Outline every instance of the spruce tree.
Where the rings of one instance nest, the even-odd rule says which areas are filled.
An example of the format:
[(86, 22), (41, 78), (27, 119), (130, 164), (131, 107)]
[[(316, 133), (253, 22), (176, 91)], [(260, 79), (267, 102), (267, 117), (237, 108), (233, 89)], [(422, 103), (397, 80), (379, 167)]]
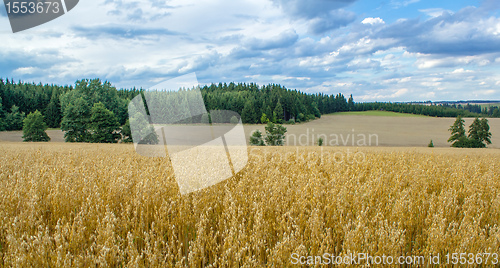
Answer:
[(449, 131), (451, 131), (451, 136), (448, 140), (448, 142), (452, 142), (452, 147), (454, 147), (463, 148), (468, 147), (468, 140), (466, 135), (465, 134), (465, 130), (464, 125), (465, 121), (463, 120), (461, 116), (458, 116), (456, 120), (452, 126), (450, 127)]
[(25, 113), (19, 111), (19, 107), (15, 105), (14, 104), (11, 108), (11, 112), (10, 113), (6, 115), (5, 124), (6, 122), (6, 129), (9, 130), (22, 130), (23, 126), (23, 120), (25, 117)]
[(248, 100), (245, 104), (245, 105), (243, 109), (241, 117), (242, 117), (242, 122), (245, 123), (251, 123), (249, 124), (256, 123), (253, 120), (255, 116), (254, 114), (255, 112), (255, 108), (252, 100)]
[(491, 134), (489, 130), (488, 120), (484, 118), (481, 120), (478, 118), (476, 118), (471, 125), (469, 129), (469, 133), (468, 137), (469, 141), (469, 147), (474, 148), (485, 148), (487, 144), (491, 144)]
[(284, 118), (284, 113), (283, 106), (282, 106), (280, 101), (278, 99), (278, 102), (273, 112), (273, 116), (275, 117), (275, 122), (281, 124), (283, 122)]
[(45, 109), (44, 115), (45, 121), (50, 128), (57, 128), (60, 126), (61, 120), (61, 108), (58, 97), (54, 94), (53, 94), (51, 99), (48, 105)]

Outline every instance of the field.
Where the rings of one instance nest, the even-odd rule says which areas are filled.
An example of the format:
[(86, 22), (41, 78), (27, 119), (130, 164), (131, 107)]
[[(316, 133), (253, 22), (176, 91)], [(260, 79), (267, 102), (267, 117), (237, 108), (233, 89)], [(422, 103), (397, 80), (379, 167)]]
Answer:
[(446, 253), (500, 253), (500, 151), (473, 149), (455, 150), (448, 148), (407, 148), (299, 147), (263, 148), (251, 147), (248, 166), (233, 178), (201, 191), (181, 196), (168, 159), (141, 157), (135, 153), (132, 145), (104, 145), (51, 143), (43, 144), (0, 143), (0, 246), (1, 266), (36, 267), (291, 267), (294, 254), (311, 256), (329, 253), (337, 256), (352, 253), (368, 253), (373, 256), (426, 256), (439, 254), (443, 265)]
[[(438, 118), (422, 116), (414, 117), (409, 117), (389, 116), (395, 114), (390, 112), (374, 112), (378, 115), (351, 115), (351, 113), (342, 113), (322, 116), (321, 119), (315, 120), (302, 124), (290, 125), (286, 125), (288, 130), (286, 144), (290, 146), (312, 146), (317, 144), (318, 139), (322, 134), (326, 146), (342, 146), (365, 147), (370, 146), (399, 147), (426, 147), (429, 143), (431, 139), (436, 147), (451, 147), (447, 141), (450, 136), (449, 128), (454, 122), (455, 118)], [(490, 131), (492, 134), (492, 144), (487, 147), (500, 149), (500, 118), (489, 118)], [(244, 127), (247, 131), (247, 137), (255, 129), (259, 129), (264, 133), (264, 126), (260, 125), (249, 125)], [(474, 119), (472, 118), (465, 118), (466, 131)], [(372, 136), (371, 143), (369, 137)]]
[[(323, 118), (300, 124), (286, 126), (288, 130), (286, 144), (290, 146), (315, 146), (321, 134), (327, 146), (341, 146), (364, 147), (372, 146), (399, 147), (426, 147), (432, 139), (435, 147), (451, 147), (447, 141), (450, 136), (449, 128), (454, 122), (455, 118), (439, 118), (410, 115), (380, 111), (371, 111), (367, 112), (341, 113), (321, 116)], [(500, 118), (489, 118), (489, 123), (492, 136), (492, 144), (487, 147), (500, 149)], [(0, 132), (0, 141), (22, 142), (22, 131)], [(63, 132), (53, 129), (47, 131), (53, 142), (64, 142)], [(256, 128), (265, 133), (264, 125), (244, 125), (247, 138)], [(472, 122), (474, 118), (465, 118), (466, 130)]]
[(427, 117), (423, 115), (420, 115), (411, 114), (383, 111), (379, 111), (374, 110), (370, 111), (363, 111), (347, 112), (343, 112), (335, 114), (336, 115), (347, 115), (366, 116), (370, 116), (399, 117)]

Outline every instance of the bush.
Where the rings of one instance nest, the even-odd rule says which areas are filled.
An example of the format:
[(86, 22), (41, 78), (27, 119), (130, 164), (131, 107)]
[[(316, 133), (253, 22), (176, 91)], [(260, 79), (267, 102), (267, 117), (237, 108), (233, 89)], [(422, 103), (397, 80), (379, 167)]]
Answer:
[(428, 145), (428, 147), (434, 147), (433, 141), (431, 139), (430, 142)]
[(324, 142), (323, 138), (319, 138), (318, 141), (318, 146), (322, 146)]

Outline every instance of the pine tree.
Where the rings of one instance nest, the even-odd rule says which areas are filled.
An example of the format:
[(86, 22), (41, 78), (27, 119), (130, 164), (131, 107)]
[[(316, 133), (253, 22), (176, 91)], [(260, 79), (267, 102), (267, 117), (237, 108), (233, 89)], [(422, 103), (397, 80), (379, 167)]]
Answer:
[(266, 127), (265, 126), (266, 134), (265, 140), (267, 145), (272, 146), (283, 146), (284, 144), (285, 134), (287, 130), (284, 126), (275, 124), (269, 121)]
[(41, 142), (46, 142), (50, 141), (50, 137), (46, 134), (47, 125), (45, 124), (43, 115), (37, 110), (34, 112), (29, 114), (23, 121), (23, 141), (28, 142), (26, 141)]
[(120, 126), (113, 112), (109, 111), (104, 105), (104, 104), (100, 102), (93, 105), (90, 114), (91, 115), (90, 120), (89, 128), (90, 132), (90, 137), (89, 141), (95, 143), (116, 143), (120, 139), (121, 135), (119, 134)]
[(262, 132), (259, 130), (255, 130), (257, 131), (254, 131), (250, 138), (250, 145), (255, 146), (265, 146), (265, 144), (262, 137)]
[(456, 120), (452, 126), (450, 127), (449, 131), (451, 131), (451, 136), (448, 140), (448, 142), (452, 142), (452, 147), (454, 147), (463, 148), (468, 147), (468, 140), (465, 134), (465, 130), (464, 125), (465, 121), (463, 120), (461, 116), (458, 116)]

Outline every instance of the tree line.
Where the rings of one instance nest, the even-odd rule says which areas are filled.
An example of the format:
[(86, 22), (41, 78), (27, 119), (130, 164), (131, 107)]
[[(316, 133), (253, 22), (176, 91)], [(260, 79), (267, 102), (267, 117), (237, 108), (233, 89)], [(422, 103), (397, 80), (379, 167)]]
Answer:
[(481, 109), (481, 105), (470, 105), (468, 104), (464, 106), (460, 105), (441, 104), (437, 105), (427, 105), (404, 103), (391, 103), (375, 102), (373, 103), (356, 103), (353, 110), (358, 111), (383, 110), (401, 113), (423, 115), (435, 117), (459, 117), (457, 116), (466, 117), (500, 117), (500, 108), (496, 106), (491, 106), (488, 108)]
[[(128, 105), (130, 101), (144, 90), (135, 88), (129, 89), (118, 89), (108, 82), (97, 79), (85, 79), (77, 81), (74, 86), (45, 85), (32, 83), (16, 82), (12, 79), (0, 80), (0, 131), (7, 130), (21, 130), (23, 126), (23, 121), (29, 114), (36, 113), (36, 120), (41, 115), (47, 128), (60, 128), (65, 131), (65, 139), (69, 142), (115, 142), (120, 139), (130, 141), (130, 126), (128, 122)], [(353, 110), (355, 104), (352, 95), (347, 99), (341, 94), (333, 95), (304, 93), (297, 90), (290, 90), (278, 84), (272, 84), (261, 86), (254, 83), (219, 83), (201, 87), (201, 93), (207, 110), (230, 110), (240, 114), (244, 123), (261, 124), (263, 117), (273, 123), (289, 123), (302, 122), (319, 118), (324, 114)], [(111, 134), (103, 139), (100, 129), (107, 129)]]
[[(31, 113), (38, 111), (43, 117), (43, 121), (48, 128), (60, 128), (65, 131), (66, 141), (83, 142), (115, 142), (122, 139), (130, 142), (130, 127), (128, 121), (128, 103), (144, 90), (135, 88), (129, 89), (118, 89), (108, 82), (97, 79), (85, 79), (76, 81), (75, 85), (69, 86), (16, 82), (12, 79), (0, 80), (0, 130), (22, 130), (23, 120)], [(447, 104), (426, 106), (404, 103), (355, 103), (351, 94), (347, 99), (343, 94), (330, 95), (322, 93), (311, 94), (289, 89), (279, 84), (272, 84), (261, 86), (254, 83), (231, 83), (209, 84), (200, 88), (203, 100), (207, 110), (229, 110), (240, 113), (243, 123), (257, 124), (270, 122), (280, 124), (302, 122), (319, 118), (324, 114), (349, 111), (357, 111), (380, 110), (440, 117), (491, 117), (500, 116), (499, 108), (494, 106), (483, 109), (478, 105), (451, 105)], [(99, 129), (106, 129), (109, 135), (104, 135)]]

